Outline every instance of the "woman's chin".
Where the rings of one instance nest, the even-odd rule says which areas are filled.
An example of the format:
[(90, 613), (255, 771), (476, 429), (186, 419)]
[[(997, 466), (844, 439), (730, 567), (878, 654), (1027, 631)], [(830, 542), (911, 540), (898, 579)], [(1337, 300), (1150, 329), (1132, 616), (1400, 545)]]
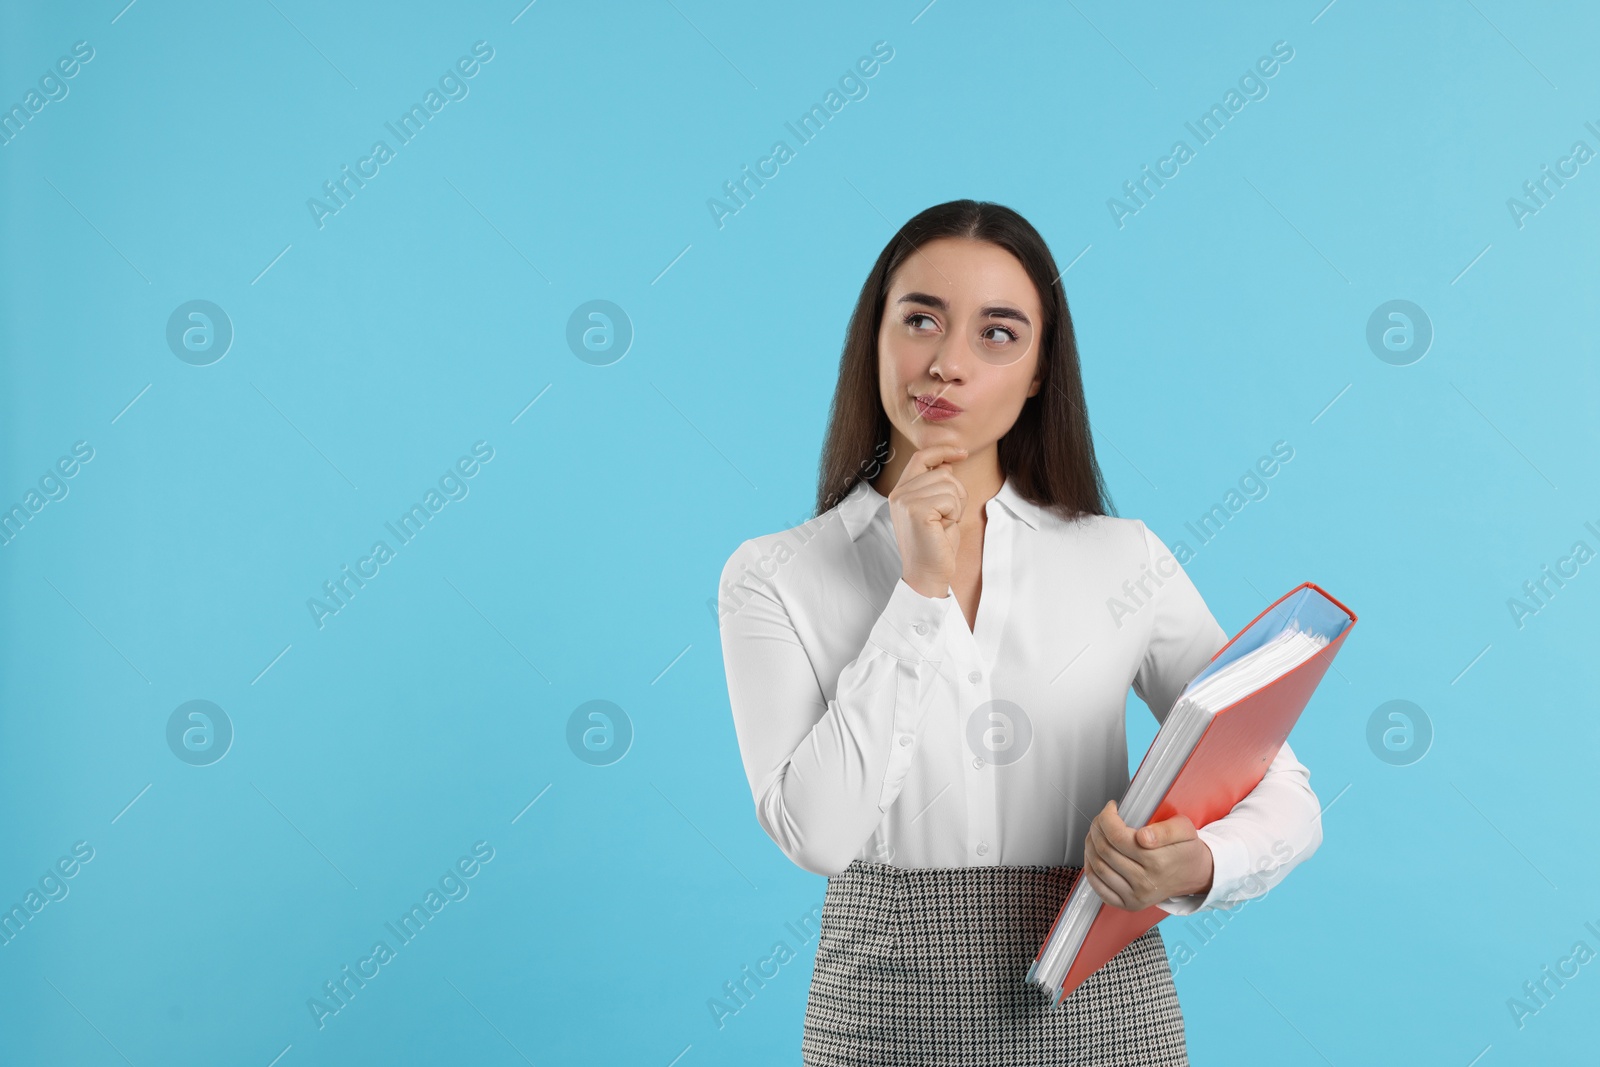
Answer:
[(935, 423), (922, 421), (911, 436), (917, 450), (925, 449), (937, 445), (955, 445), (966, 446), (963, 434), (956, 428)]

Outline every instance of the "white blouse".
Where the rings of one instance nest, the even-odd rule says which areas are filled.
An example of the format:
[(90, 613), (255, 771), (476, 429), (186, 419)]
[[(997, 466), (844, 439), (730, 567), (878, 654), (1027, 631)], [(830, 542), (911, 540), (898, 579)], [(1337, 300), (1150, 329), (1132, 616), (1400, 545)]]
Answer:
[[(816, 874), (836, 875), (854, 859), (912, 867), (999, 865), (1082, 865), (1089, 824), (1109, 798), (1120, 801), (1129, 783), (1124, 716), (1129, 686), (1162, 722), (1180, 691), (1229, 639), (1167, 547), (1140, 520), (1097, 516), (1068, 521), (1019, 497), (1008, 479), (986, 507), (981, 593), (975, 628), (970, 629), (954, 595), (926, 598), (903, 581), (887, 498), (863, 480), (834, 508), (792, 529), (744, 540), (720, 574), (719, 622), (732, 714), (759, 824), (795, 864)], [(1231, 906), (1264, 893), (1319, 847), (1321, 809), (1305, 768), (1284, 743), (1259, 785), (1225, 816), (1197, 830), (1213, 854), (1213, 889), (1159, 903), (1170, 915)]]

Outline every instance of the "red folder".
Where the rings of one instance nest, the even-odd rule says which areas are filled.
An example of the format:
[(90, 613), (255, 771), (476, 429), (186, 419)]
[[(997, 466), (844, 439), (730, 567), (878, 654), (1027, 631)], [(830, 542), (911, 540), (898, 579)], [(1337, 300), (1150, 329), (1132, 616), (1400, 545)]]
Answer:
[[(1213, 662), (1299, 591), (1311, 588), (1349, 617), (1341, 631), (1309, 659), (1215, 715), (1154, 812), (1151, 823), (1184, 814), (1199, 828), (1225, 815), (1260, 782), (1354, 624), (1357, 616), (1314, 583), (1304, 582), (1267, 607), (1211, 658)], [(1169, 914), (1155, 904), (1136, 913), (1102, 903), (1057, 997), (1057, 1004), (1126, 946)]]

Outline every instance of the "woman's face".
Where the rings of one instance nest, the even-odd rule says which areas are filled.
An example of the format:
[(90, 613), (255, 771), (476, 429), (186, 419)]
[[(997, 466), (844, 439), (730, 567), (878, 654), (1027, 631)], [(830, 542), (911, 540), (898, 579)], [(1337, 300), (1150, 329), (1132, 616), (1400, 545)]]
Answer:
[[(1042, 327), (1040, 299), (1025, 269), (1007, 250), (988, 242), (961, 238), (941, 238), (926, 243), (900, 266), (890, 282), (878, 338), (880, 398), (892, 425), (914, 450), (945, 443), (962, 445), (973, 456), (997, 442), (1014, 423), (1026, 399), (1038, 392)], [(939, 400), (939, 405), (928, 406), (918, 399)]]

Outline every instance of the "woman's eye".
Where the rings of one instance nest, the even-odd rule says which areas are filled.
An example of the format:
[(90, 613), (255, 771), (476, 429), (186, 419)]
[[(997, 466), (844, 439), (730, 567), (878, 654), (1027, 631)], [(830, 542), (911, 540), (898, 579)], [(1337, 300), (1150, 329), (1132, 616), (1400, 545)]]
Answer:
[(918, 328), (916, 324), (918, 320), (928, 320), (931, 324), (933, 321), (932, 317), (924, 313), (912, 312), (905, 317), (904, 322), (914, 329)]
[(990, 331), (999, 331), (1004, 334), (1007, 341), (1017, 341), (1018, 335), (1007, 327), (999, 325), (989, 326), (985, 331), (986, 336)]

